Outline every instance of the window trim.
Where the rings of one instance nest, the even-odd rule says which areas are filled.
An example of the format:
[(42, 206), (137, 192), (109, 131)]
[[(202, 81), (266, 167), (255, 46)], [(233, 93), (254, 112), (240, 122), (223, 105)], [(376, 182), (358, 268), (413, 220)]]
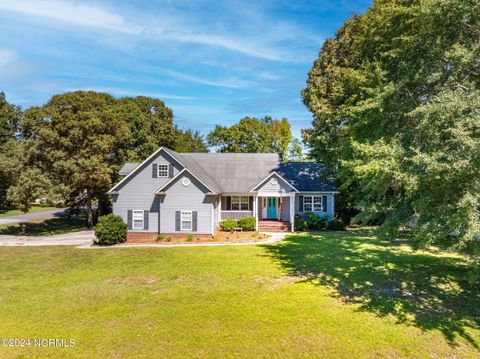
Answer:
[[(169, 176), (169, 164), (157, 164), (157, 177), (160, 178), (168, 178)], [(165, 165), (166, 167), (166, 169), (160, 169), (164, 167)], [(162, 174), (166, 173), (165, 174), (165, 175)]]
[[(180, 230), (183, 231), (192, 231), (193, 229), (193, 211), (189, 210), (181, 210), (180, 213)], [(184, 220), (183, 219), (183, 214), (185, 213), (189, 213), (190, 215), (190, 228), (184, 228), (183, 225)], [(186, 220), (185, 222), (187, 222)]]
[[(243, 212), (252, 210), (250, 207), (250, 196), (229, 196), (231, 197), (230, 210), (231, 211)], [(239, 206), (238, 208), (240, 209), (233, 209), (234, 200), (232, 199), (237, 198), (238, 198), (238, 203), (235, 203)], [(247, 209), (242, 209), (242, 204), (246, 204), (247, 205)], [(246, 202), (242, 201), (242, 199), (245, 199), (246, 197)]]
[[(132, 210), (132, 229), (144, 229), (144, 221), (145, 211), (143, 210)], [(141, 221), (142, 223), (140, 227), (135, 226), (135, 214), (141, 213)], [(136, 220), (139, 221), (139, 219)]]
[[(302, 207), (303, 212), (324, 212), (323, 203), (323, 195), (309, 195), (305, 196), (304, 194), (303, 199), (303, 209)], [(306, 204), (311, 205), (311, 210), (306, 210), (305, 207)], [(317, 205), (319, 204), (320, 208), (319, 210), (315, 210), (315, 205)], [(312, 201), (308, 203), (305, 202), (306, 198), (308, 198)], [(319, 203), (316, 203), (315, 204), (315, 199), (319, 199)]]

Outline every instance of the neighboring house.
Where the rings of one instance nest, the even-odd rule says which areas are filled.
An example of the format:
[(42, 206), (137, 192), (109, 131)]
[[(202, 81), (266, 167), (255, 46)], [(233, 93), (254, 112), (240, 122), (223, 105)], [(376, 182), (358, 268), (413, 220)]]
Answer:
[(324, 177), (324, 168), (322, 164), (310, 162), (281, 162), (277, 154), (251, 153), (179, 153), (162, 147), (141, 163), (126, 163), (119, 173), (125, 177), (109, 191), (113, 200), (113, 212), (121, 216), (128, 225), (129, 233), (140, 232), (154, 236), (159, 233), (172, 234), (192, 233), (212, 235), (219, 226), (219, 222), (225, 219), (236, 219), (246, 216), (254, 216), (257, 220), (257, 229), (269, 230), (274, 223), (282, 224), (280, 228), (294, 230), (293, 220), (295, 215), (305, 212), (314, 212), (331, 218), (334, 214), (334, 195), (337, 191), (334, 182), (329, 178)]

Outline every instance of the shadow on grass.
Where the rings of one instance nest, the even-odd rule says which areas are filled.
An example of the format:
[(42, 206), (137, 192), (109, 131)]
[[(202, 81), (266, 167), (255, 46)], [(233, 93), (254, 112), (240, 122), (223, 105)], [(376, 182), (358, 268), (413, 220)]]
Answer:
[[(451, 345), (455, 345), (455, 338), (460, 335), (475, 348), (479, 348), (478, 332), (472, 335), (471, 330), (480, 330), (480, 290), (466, 281), (466, 275), (470, 268), (467, 261), (459, 257), (435, 254), (423, 251), (413, 252), (408, 247), (377, 239), (371, 229), (348, 232), (328, 232), (289, 236), (282, 243), (263, 246), (271, 257), (278, 261), (290, 275), (302, 277), (305, 281), (318, 285), (324, 285), (334, 288), (336, 295), (346, 302), (359, 304), (359, 309), (375, 313), (380, 316), (392, 315), (401, 323), (412, 324), (424, 330), (436, 329), (441, 331)], [(405, 243), (406, 239), (402, 238), (399, 242)]]
[(63, 215), (58, 215), (50, 218), (25, 222), (19, 222), (0, 226), (0, 235), (14, 235), (37, 236), (60, 234), (78, 231), (86, 229), (84, 218), (69, 218)]

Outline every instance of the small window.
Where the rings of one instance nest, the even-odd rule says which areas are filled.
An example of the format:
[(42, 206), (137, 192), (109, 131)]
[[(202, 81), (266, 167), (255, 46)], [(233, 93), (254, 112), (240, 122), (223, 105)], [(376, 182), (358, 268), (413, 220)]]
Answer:
[(169, 177), (169, 165), (167, 164), (158, 164), (158, 177)]
[(313, 208), (312, 204), (313, 200), (313, 197), (311, 196), (305, 196), (304, 199), (304, 204), (303, 208), (304, 212), (311, 212)]
[(304, 196), (303, 207), (303, 211), (306, 212), (313, 212), (311, 211), (318, 212), (322, 212), (323, 210), (322, 196)]
[(192, 211), (182, 211), (181, 214), (181, 230), (184, 231), (191, 231), (192, 229)]
[(144, 229), (144, 211), (142, 210), (133, 210), (133, 229)]
[(240, 211), (240, 210), (244, 211), (248, 211), (249, 209), (249, 197), (247, 196), (232, 196), (231, 199), (231, 210), (235, 210)]

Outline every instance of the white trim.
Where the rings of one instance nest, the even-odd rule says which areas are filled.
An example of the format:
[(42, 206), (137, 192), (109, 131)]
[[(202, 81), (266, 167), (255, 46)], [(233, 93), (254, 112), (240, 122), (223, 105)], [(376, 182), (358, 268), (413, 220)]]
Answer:
[[(145, 223), (144, 222), (144, 210), (132, 210), (132, 230), (136, 230), (140, 229), (143, 230), (144, 228)], [(136, 211), (138, 215), (138, 213), (141, 213), (141, 218), (142, 224), (140, 228), (136, 227), (135, 226), (135, 215)]]
[[(231, 208), (229, 211), (235, 212), (246, 211), (252, 211), (252, 208), (250, 208), (250, 197), (253, 197), (250, 195), (243, 196), (240, 195), (236, 196), (228, 196), (231, 197)], [(233, 207), (233, 198), (238, 198), (238, 202), (239, 208), (237, 209), (232, 209)], [(242, 204), (244, 204), (246, 203), (242, 200), (246, 198), (247, 198), (247, 209), (242, 209)]]
[(266, 177), (250, 190), (250, 192), (252, 192), (259, 186), (274, 175), (278, 176), (279, 178), (294, 190), (297, 192), (299, 192), (297, 189), (281, 176), (276, 172), (274, 171)]
[[(169, 176), (169, 164), (157, 164), (157, 178), (168, 178)], [(162, 169), (161, 171), (160, 169), (160, 166), (166, 166), (166, 170)], [(167, 174), (165, 175), (160, 176), (160, 170), (162, 173), (164, 172)]]
[(192, 173), (189, 169), (185, 167), (175, 176), (170, 180), (165, 183), (162, 187), (155, 192), (157, 194), (161, 194), (159, 193), (163, 191), (162, 190), (172, 183), (184, 173), (184, 172), (188, 172), (189, 173), (195, 178), (203, 185), (209, 190), (213, 192), (210, 194), (215, 194), (215, 192), (202, 181)]
[[(314, 194), (310, 195), (303, 196), (303, 205), (302, 212), (325, 212), (323, 206), (323, 197), (325, 196), (324, 194), (312, 195)], [(311, 206), (311, 210), (306, 211), (305, 208), (305, 199), (307, 198), (311, 198)], [(320, 198), (320, 210), (315, 210), (315, 198)], [(325, 199), (328, 200), (328, 198)]]
[(153, 158), (159, 153), (163, 150), (165, 152), (183, 167), (186, 168), (186, 166), (182, 163), (175, 157), (171, 154), (169, 152), (166, 148), (162, 147), (161, 147), (151, 155), (145, 160), (141, 163), (127, 175), (119, 182), (112, 187), (107, 193), (108, 194), (112, 194), (116, 188), (124, 182), (140, 169), (142, 166)]
[(341, 193), (338, 191), (302, 191), (297, 193), (302, 194), (333, 194), (331, 195)]
[[(215, 212), (214, 205), (214, 201), (212, 200), (210, 212), (211, 222), (211, 232), (212, 236), (214, 232), (214, 210)], [(197, 224), (198, 227), (198, 222)], [(198, 217), (197, 220), (198, 221)]]
[[(189, 210), (191, 211), (185, 210), (181, 210), (180, 213), (180, 230), (183, 231), (192, 231), (193, 229), (193, 211)], [(190, 215), (190, 228), (183, 228), (183, 222), (184, 222), (182, 217), (184, 213), (189, 213)]]
[(290, 200), (289, 206), (290, 204), (290, 220), (291, 232), (294, 232), (295, 230), (294, 222), (295, 218), (295, 204), (296, 206), (295, 199), (296, 199), (295, 194), (291, 194), (290, 197), (289, 202)]

